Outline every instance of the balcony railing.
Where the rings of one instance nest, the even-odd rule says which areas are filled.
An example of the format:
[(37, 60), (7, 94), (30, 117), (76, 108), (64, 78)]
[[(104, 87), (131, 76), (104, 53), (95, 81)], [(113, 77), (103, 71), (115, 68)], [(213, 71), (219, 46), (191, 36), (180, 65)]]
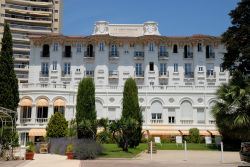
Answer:
[(194, 72), (185, 72), (184, 75), (185, 78), (194, 78)]
[(39, 77), (42, 78), (50, 77), (49, 76), (49, 71), (40, 71)]
[(84, 72), (84, 76), (86, 77), (90, 77), (93, 78), (94, 76), (94, 71), (92, 70), (88, 70)]
[(181, 124), (193, 124), (193, 120), (180, 120)]
[(216, 72), (212, 71), (207, 71), (207, 78), (216, 78)]
[(44, 124), (46, 124), (48, 122), (48, 118), (36, 118), (35, 121), (35, 123)]
[(215, 53), (213, 52), (209, 52), (206, 56), (207, 59), (214, 59), (215, 57)]
[(13, 44), (13, 48), (19, 48), (26, 49), (30, 49), (30, 45), (18, 44)]
[(111, 58), (115, 58), (119, 57), (119, 52), (117, 51), (110, 51), (109, 54), (110, 59)]
[(159, 77), (169, 77), (169, 72), (167, 71), (159, 71)]
[(139, 78), (140, 77), (144, 77), (144, 71), (136, 71), (135, 73), (135, 77)]
[(40, 57), (50, 57), (50, 52), (41, 51), (40, 53)]
[(53, 10), (49, 8), (34, 7), (29, 6), (25, 6), (10, 4), (6, 4), (5, 7), (8, 8), (18, 9), (22, 10), (37, 11), (35, 12), (39, 11), (46, 12), (50, 12)]
[(53, 21), (49, 18), (51, 17), (35, 17), (23, 15), (11, 14), (4, 14), (5, 18), (21, 19), (24, 20), (39, 21)]
[(184, 58), (193, 58), (193, 52), (187, 52), (185, 53), (184, 51)]
[(166, 52), (162, 51), (159, 51), (161, 52), (158, 52), (158, 58), (161, 59), (165, 59), (169, 57), (169, 56), (168, 52), (164, 51)]
[(152, 119), (150, 120), (151, 124), (162, 124), (163, 122), (163, 120), (161, 119)]
[(72, 75), (71, 71), (62, 71), (61, 76), (64, 77), (71, 77), (71, 73)]
[(91, 52), (85, 51), (84, 54), (84, 58), (94, 58), (95, 56), (95, 52)]
[(31, 118), (20, 118), (20, 123), (24, 123), (23, 124), (31, 122)]
[(109, 78), (118, 78), (118, 73), (119, 75), (118, 71), (109, 71)]
[(51, 27), (41, 26), (36, 26), (26, 25), (14, 24), (10, 24), (11, 29), (12, 28), (24, 29), (27, 30), (25, 29), (31, 30), (45, 31), (43, 30), (47, 31), (51, 31), (52, 30)]
[(139, 59), (143, 59), (144, 57), (144, 52), (140, 51), (135, 51), (134, 54), (134, 58)]
[(64, 58), (71, 58), (72, 56), (72, 52), (67, 52), (63, 51), (62, 54)]
[(28, 69), (29, 67), (29, 65), (27, 64), (14, 64), (14, 68), (24, 69)]

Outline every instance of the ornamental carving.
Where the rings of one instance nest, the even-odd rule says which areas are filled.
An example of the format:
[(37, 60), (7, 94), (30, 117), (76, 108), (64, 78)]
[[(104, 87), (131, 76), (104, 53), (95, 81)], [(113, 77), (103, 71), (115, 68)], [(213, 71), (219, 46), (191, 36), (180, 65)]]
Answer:
[(160, 35), (158, 30), (158, 26), (156, 22), (145, 22), (143, 26), (144, 35)]
[(108, 34), (109, 33), (108, 22), (104, 21), (97, 21), (95, 26), (93, 35), (99, 35)]

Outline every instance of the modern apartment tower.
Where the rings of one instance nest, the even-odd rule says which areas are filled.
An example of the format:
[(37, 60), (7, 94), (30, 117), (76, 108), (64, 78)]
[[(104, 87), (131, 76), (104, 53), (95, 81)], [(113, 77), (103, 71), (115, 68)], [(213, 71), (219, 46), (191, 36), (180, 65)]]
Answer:
[(61, 33), (62, 29), (63, 0), (0, 0), (1, 5), (0, 10), (1, 15), (0, 20), (0, 41), (3, 35), (4, 23), (7, 22), (10, 26), (13, 38), (14, 63), (16, 74), (18, 78), (20, 83), (24, 83), (28, 82), (29, 57), (30, 53), (30, 43), (29, 36), (42, 35), (52, 33)]

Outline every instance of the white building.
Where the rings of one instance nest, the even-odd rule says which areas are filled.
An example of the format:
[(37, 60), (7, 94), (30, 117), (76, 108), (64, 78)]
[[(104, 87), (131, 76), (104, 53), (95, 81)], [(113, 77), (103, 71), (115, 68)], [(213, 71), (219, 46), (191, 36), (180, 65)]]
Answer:
[(148, 135), (187, 135), (190, 128), (195, 127), (199, 128), (202, 135), (217, 135), (215, 121), (210, 112), (212, 106), (216, 100), (215, 92), (219, 85), (228, 81), (229, 75), (221, 67), (223, 55), (226, 51), (220, 37), (216, 37), (204, 35), (196, 35), (184, 37), (179, 37), (161, 36), (158, 30), (158, 25), (154, 22), (147, 22), (143, 24), (110, 24), (104, 21), (96, 22), (94, 33), (89, 36), (66, 36), (55, 34), (31, 38), (31, 50), (29, 74), (29, 83), (20, 84), (20, 101), (18, 111), (18, 117), (17, 128), (20, 134), (22, 145), (29, 136), (42, 136), (45, 132), (45, 128), (48, 120), (53, 113), (57, 111), (63, 112), (67, 120), (72, 120), (75, 116), (76, 110), (75, 108), (76, 104), (77, 86), (80, 80), (85, 77), (93, 77), (96, 87), (96, 109), (98, 119), (103, 117), (113, 120), (119, 119), (121, 115), (121, 109), (123, 86), (127, 78), (131, 77), (135, 79), (138, 85), (139, 97), (139, 101), (143, 111), (144, 123), (143, 128)]

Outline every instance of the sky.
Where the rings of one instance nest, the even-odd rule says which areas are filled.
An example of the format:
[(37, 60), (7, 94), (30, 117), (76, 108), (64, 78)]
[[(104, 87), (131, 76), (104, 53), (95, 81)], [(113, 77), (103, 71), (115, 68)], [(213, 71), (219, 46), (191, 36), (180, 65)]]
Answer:
[(142, 24), (147, 21), (157, 21), (160, 34), (166, 36), (187, 36), (195, 34), (203, 34), (216, 36), (220, 36), (231, 24), (231, 20), (228, 13), (235, 8), (240, 0), (64, 0), (63, 27), (63, 33), (66, 35), (91, 35), (93, 32), (95, 21), (105, 20), (113, 24)]

